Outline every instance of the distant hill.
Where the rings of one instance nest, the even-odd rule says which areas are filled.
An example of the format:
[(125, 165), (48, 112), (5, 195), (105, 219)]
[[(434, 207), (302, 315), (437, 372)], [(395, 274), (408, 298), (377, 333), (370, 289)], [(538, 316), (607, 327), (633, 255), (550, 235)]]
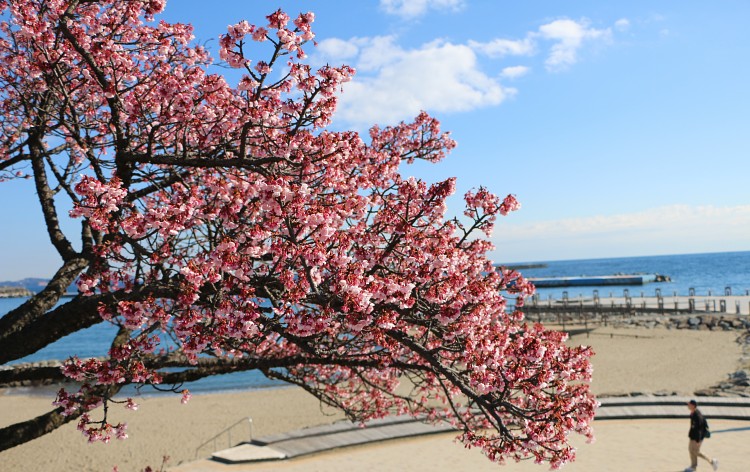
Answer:
[[(30, 291), (34, 293), (37, 293), (43, 290), (50, 280), (51, 279), (37, 278), (25, 278), (25, 279), (14, 281), (0, 281), (0, 287), (5, 287), (22, 288)], [(70, 293), (77, 293), (78, 291), (74, 282), (68, 287), (67, 292)]]

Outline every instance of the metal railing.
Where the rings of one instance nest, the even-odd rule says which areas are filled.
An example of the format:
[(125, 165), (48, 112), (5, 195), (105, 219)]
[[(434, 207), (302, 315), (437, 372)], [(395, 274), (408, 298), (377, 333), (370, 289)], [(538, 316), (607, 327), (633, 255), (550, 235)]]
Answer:
[(227, 435), (227, 448), (231, 447), (233, 446), (232, 439), (232, 432), (235, 427), (244, 423), (248, 423), (248, 437), (247, 441), (250, 442), (253, 440), (253, 422), (252, 418), (248, 416), (234, 423), (204, 442), (195, 449), (195, 458), (197, 458), (200, 450), (209, 444), (213, 443), (213, 452), (217, 451), (217, 442), (223, 435)]

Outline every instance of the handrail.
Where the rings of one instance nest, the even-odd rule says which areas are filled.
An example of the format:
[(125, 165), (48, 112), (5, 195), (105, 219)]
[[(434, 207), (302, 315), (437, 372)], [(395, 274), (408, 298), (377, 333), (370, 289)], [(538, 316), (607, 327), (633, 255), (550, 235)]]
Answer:
[(198, 446), (195, 450), (195, 459), (198, 455), (198, 451), (208, 444), (213, 442), (214, 451), (216, 451), (216, 440), (224, 434), (228, 434), (228, 447), (232, 447), (231, 433), (232, 429), (238, 425), (246, 421), (248, 422), (249, 430), (249, 435), (248, 442), (251, 442), (253, 439), (253, 421), (251, 417), (247, 416), (239, 420), (218, 433)]

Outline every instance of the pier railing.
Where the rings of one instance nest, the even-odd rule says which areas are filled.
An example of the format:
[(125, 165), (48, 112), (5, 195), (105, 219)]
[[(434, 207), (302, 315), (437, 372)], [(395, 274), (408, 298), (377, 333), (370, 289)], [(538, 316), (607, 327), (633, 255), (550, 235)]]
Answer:
[[(226, 438), (226, 448), (232, 447), (235, 445), (232, 440), (232, 433), (235, 429), (244, 424), (248, 426), (248, 435), (246, 441), (251, 443), (253, 439), (253, 422), (252, 418), (248, 416), (239, 420), (204, 442), (195, 449), (195, 458), (198, 458), (199, 452), (209, 445), (213, 446), (211, 450), (213, 452), (217, 451), (218, 441), (223, 438)], [(239, 437), (235, 433), (235, 438)]]
[(697, 296), (692, 290), (688, 296), (663, 296), (657, 288), (656, 296), (648, 297), (642, 294), (636, 297), (630, 296), (628, 289), (624, 289), (622, 296), (614, 296), (611, 292), (608, 297), (600, 297), (596, 291), (586, 298), (582, 294), (575, 298), (569, 298), (565, 292), (562, 298), (542, 297), (538, 295), (533, 296), (521, 309), (530, 320), (544, 322), (597, 324), (640, 315), (729, 315), (743, 317), (750, 315), (750, 294), (736, 295), (729, 294)]

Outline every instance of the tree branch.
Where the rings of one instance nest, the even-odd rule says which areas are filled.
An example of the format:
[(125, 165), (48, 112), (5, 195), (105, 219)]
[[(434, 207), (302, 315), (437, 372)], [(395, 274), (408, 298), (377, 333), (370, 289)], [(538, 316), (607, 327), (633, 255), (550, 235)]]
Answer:
[(114, 292), (84, 297), (79, 295), (68, 302), (52, 310), (44, 316), (38, 317), (25, 324), (17, 324), (11, 323), (8, 331), (0, 333), (3, 348), (0, 352), (0, 365), (31, 354), (64, 336), (102, 322), (97, 309), (100, 304), (111, 304), (126, 300), (136, 300), (151, 296), (161, 298), (172, 298), (176, 290), (163, 287), (154, 286), (138, 287), (131, 291), (122, 290)]
[(58, 408), (49, 412), (27, 421), (16, 423), (0, 429), (0, 452), (25, 443), (42, 436), (75, 419), (80, 416), (82, 412), (66, 416), (62, 415), (63, 408)]
[(20, 306), (10, 311), (0, 318), (0, 340), (4, 344), (7, 337), (24, 328), (36, 320), (40, 318), (58, 302), (69, 286), (83, 269), (88, 265), (89, 261), (83, 258), (75, 258), (65, 262), (42, 291), (30, 298)]
[(0, 388), (5, 388), (32, 385), (37, 386), (63, 382), (68, 379), (63, 375), (59, 365), (55, 366), (35, 366), (21, 365), (21, 366), (0, 370)]
[(6, 160), (0, 161), (0, 170), (5, 170), (18, 163), (29, 159), (29, 156), (25, 154), (19, 154), (12, 158)]
[(209, 168), (227, 167), (252, 169), (253, 168), (280, 162), (286, 162), (286, 159), (279, 157), (255, 158), (217, 158), (197, 157), (187, 158), (179, 156), (154, 156), (146, 154), (129, 154), (121, 156), (124, 161), (134, 163), (144, 163), (160, 165), (170, 165), (186, 167)]
[[(80, 409), (67, 416), (62, 414), (63, 408), (59, 407), (49, 412), (32, 419), (7, 426), (0, 429), (0, 452), (25, 443), (49, 433), (63, 425), (81, 416), (85, 411)], [(120, 390), (121, 386), (115, 385), (116, 386), (97, 387), (94, 394), (101, 395), (106, 395), (110, 397), (114, 395)]]
[(29, 143), (34, 179), (38, 197), (40, 203), (48, 233), (51, 242), (65, 262), (79, 256), (60, 228), (56, 209), (54, 201), (54, 194), (49, 186), (43, 157), (44, 155), (44, 150), (41, 143), (41, 137), (39, 132), (34, 131), (30, 133)]

